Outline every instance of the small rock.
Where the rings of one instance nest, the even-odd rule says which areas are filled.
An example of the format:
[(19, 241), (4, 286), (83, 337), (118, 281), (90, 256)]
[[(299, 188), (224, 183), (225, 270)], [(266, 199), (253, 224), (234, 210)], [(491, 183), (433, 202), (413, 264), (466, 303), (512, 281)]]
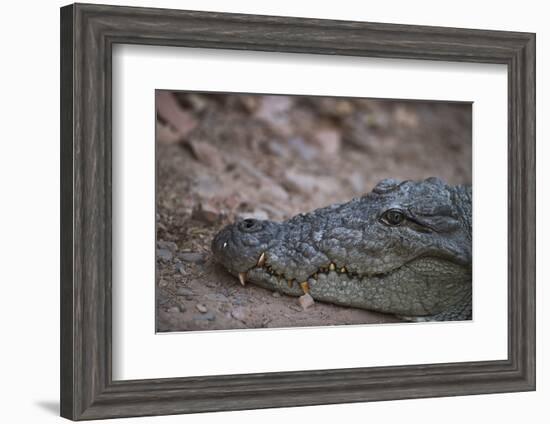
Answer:
[(193, 263), (202, 264), (207, 261), (206, 260), (206, 254), (199, 252), (183, 252), (178, 255), (180, 259), (181, 259), (186, 262)]
[(249, 112), (253, 112), (254, 111), (259, 107), (259, 103), (261, 100), (261, 96), (252, 96), (240, 95), (242, 96), (237, 96), (237, 98), (242, 106)]
[(297, 312), (302, 312), (303, 310), (304, 309), (297, 305), (289, 305), (289, 308), (294, 311)]
[(221, 196), (223, 197), (220, 199), (222, 203), (227, 209), (232, 210), (236, 209), (243, 201), (240, 194), (236, 193), (228, 194), (227, 193)]
[(209, 224), (213, 224), (217, 222), (221, 218), (222, 214), (218, 209), (211, 205), (207, 203), (201, 203), (193, 209), (192, 214), (192, 218), (205, 223)]
[(164, 249), (168, 250), (173, 253), (177, 251), (178, 247), (176, 243), (170, 241), (160, 240), (157, 243), (157, 247), (160, 249)]
[(274, 95), (267, 95), (259, 97), (261, 100), (260, 109), (257, 114), (259, 118), (269, 118), (273, 114), (278, 114), (285, 113), (290, 110), (294, 103), (294, 99), (288, 96)]
[(312, 141), (319, 149), (324, 155), (333, 155), (338, 153), (340, 149), (341, 143), (341, 136), (339, 132), (335, 130), (331, 129), (324, 129), (316, 132), (313, 137)]
[(167, 287), (169, 283), (165, 280), (160, 280), (158, 284), (158, 286), (162, 288)]
[(195, 315), (193, 316), (193, 320), (200, 321), (213, 321), (215, 320), (215, 316), (212, 312), (208, 312), (200, 315)]
[(266, 147), (268, 152), (276, 156), (281, 157), (287, 157), (289, 153), (287, 147), (277, 141), (270, 141), (267, 145)]
[(274, 291), (273, 293), (272, 291), (272, 296), (276, 298), (280, 298), (281, 296), (282, 295), (278, 292)]
[(260, 104), (256, 111), (255, 116), (270, 125), (272, 129), (282, 135), (288, 135), (292, 134), (292, 129), (289, 118), (289, 111), (293, 104), (294, 100), (288, 96), (262, 96)]
[(220, 193), (223, 189), (219, 181), (213, 175), (205, 174), (200, 175), (196, 176), (192, 179), (192, 185), (191, 190), (195, 193), (201, 198), (210, 198)]
[(299, 298), (299, 303), (303, 310), (305, 310), (314, 305), (314, 300), (310, 294), (308, 292), (300, 297)]
[(233, 304), (238, 305), (242, 305), (247, 303), (246, 299), (241, 298), (243, 297), (238, 297), (234, 299), (233, 300)]
[(317, 150), (313, 147), (306, 143), (304, 139), (300, 137), (293, 137), (288, 140), (288, 145), (305, 161), (309, 161), (315, 158), (318, 154)]
[(171, 127), (163, 124), (157, 121), (156, 126), (156, 141), (161, 144), (175, 144), (181, 140), (181, 135)]
[(248, 174), (255, 179), (259, 181), (263, 182), (264, 179), (269, 178), (259, 169), (252, 163), (241, 158), (237, 158), (236, 161), (231, 163), (230, 166), (233, 169), (238, 171), (238, 173), (244, 173)]
[(321, 97), (318, 101), (317, 107), (319, 108), (319, 113), (332, 117), (342, 117), (347, 116), (351, 114), (355, 111), (356, 107), (350, 100), (340, 99), (325, 97)]
[(182, 263), (177, 263), (175, 266), (176, 269), (180, 274), (185, 275), (185, 265), (181, 264)]
[(210, 293), (210, 294), (205, 295), (206, 299), (216, 302), (221, 303), (227, 302), (228, 300), (228, 298), (222, 294), (220, 293)]
[(188, 101), (192, 109), (198, 111), (198, 112), (203, 111), (207, 106), (208, 108), (208, 102), (204, 96), (199, 94), (196, 94), (182, 93), (187, 101)]
[(259, 191), (259, 197), (267, 201), (288, 201), (290, 197), (287, 191), (277, 183), (270, 179), (265, 179), (263, 182)]
[(168, 262), (172, 259), (173, 255), (168, 249), (157, 249), (157, 257), (163, 261)]
[(246, 317), (246, 314), (243, 308), (236, 308), (231, 311), (231, 316), (235, 319), (236, 319), (243, 322)]
[(399, 125), (410, 128), (414, 128), (418, 127), (418, 119), (417, 115), (405, 107), (403, 106), (399, 106), (394, 110), (394, 115), (395, 119)]
[(176, 292), (177, 295), (179, 296), (183, 296), (186, 298), (191, 298), (195, 295), (193, 291), (185, 287), (179, 287)]
[(170, 300), (169, 298), (164, 296), (160, 296), (158, 299), (158, 304), (161, 306), (163, 306), (170, 302)]
[(218, 171), (224, 170), (225, 164), (223, 158), (216, 147), (206, 142), (193, 140), (189, 142), (189, 146), (194, 156), (197, 160), (205, 165), (210, 167)]
[(163, 118), (165, 122), (169, 123), (178, 134), (182, 137), (184, 137), (190, 133), (198, 124), (198, 122), (192, 114), (182, 109), (173, 94), (173, 93), (166, 91), (158, 91), (156, 97), (156, 103), (157, 113)]
[(354, 108), (351, 102), (347, 100), (338, 100), (335, 105), (334, 110), (335, 115), (340, 116), (344, 116), (352, 114), (354, 110)]
[(200, 304), (196, 304), (196, 308), (199, 312), (203, 313), (207, 313), (208, 311), (207, 307), (205, 305), (198, 303)]
[(287, 171), (285, 174), (285, 179), (284, 184), (288, 189), (296, 192), (311, 193), (317, 190), (318, 186), (318, 178), (312, 175), (304, 174), (293, 171)]
[(184, 310), (182, 311), (180, 306), (172, 306), (167, 309), (167, 312), (172, 313), (177, 313), (184, 312)]

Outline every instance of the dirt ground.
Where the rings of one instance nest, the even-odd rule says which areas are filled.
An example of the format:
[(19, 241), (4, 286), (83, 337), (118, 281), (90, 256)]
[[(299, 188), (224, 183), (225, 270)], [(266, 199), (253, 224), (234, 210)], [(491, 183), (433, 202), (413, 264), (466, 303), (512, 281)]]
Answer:
[(157, 214), (157, 332), (288, 327), (398, 322), (394, 316), (317, 302), (304, 311), (296, 299), (249, 284), (245, 287), (211, 259), (210, 244), (215, 233), (233, 220), (250, 217), (280, 221), (299, 213), (366, 194), (382, 178), (415, 179), (437, 176), (452, 184), (471, 183), (471, 104), (456, 103), (313, 97), (241, 95), (157, 91)]

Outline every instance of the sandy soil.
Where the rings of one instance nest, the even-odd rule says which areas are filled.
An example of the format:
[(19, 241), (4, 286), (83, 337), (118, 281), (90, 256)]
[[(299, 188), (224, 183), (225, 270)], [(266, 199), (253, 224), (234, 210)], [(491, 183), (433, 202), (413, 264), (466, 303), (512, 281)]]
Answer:
[(437, 176), (452, 184), (471, 183), (471, 108), (469, 104), (309, 97), (233, 95), (159, 92), (157, 99), (157, 332), (175, 331), (380, 323), (398, 321), (393, 316), (316, 302), (313, 307), (303, 310), (295, 298), (277, 294), (250, 284), (243, 288), (236, 279), (212, 261), (210, 247), (211, 238), (220, 228), (236, 219), (251, 217), (282, 221), (293, 215), (365, 194), (382, 178), (415, 179)]

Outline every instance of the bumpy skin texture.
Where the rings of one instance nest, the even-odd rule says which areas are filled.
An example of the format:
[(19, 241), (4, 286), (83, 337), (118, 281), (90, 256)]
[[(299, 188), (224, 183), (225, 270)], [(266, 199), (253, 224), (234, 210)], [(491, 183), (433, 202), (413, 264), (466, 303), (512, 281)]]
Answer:
[(214, 258), (233, 274), (263, 287), (290, 295), (301, 296), (306, 289), (315, 300), (394, 314), (410, 320), (471, 320), (471, 253), (472, 249), (471, 226), (471, 186), (448, 186), (436, 177), (417, 182), (386, 179), (378, 183), (371, 193), (343, 204), (337, 204), (298, 215), (282, 223), (247, 219), (227, 226), (216, 235), (212, 243)]

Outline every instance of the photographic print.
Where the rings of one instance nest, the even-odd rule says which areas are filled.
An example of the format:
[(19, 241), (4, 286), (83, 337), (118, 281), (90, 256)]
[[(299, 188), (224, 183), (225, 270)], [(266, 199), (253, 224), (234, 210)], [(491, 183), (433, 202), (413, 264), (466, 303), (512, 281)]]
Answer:
[[(61, 8), (60, 89), (60, 410), (63, 417), (74, 420), (115, 418), (533, 391), (536, 387), (536, 83), (536, 37), (535, 33), (162, 9), (75, 4)], [(472, 251), (472, 219), (475, 225), (475, 260)], [(476, 214), (472, 218), (473, 172)]]
[(472, 103), (436, 101), (174, 91), (156, 90), (156, 332), (197, 331), (472, 320)]

